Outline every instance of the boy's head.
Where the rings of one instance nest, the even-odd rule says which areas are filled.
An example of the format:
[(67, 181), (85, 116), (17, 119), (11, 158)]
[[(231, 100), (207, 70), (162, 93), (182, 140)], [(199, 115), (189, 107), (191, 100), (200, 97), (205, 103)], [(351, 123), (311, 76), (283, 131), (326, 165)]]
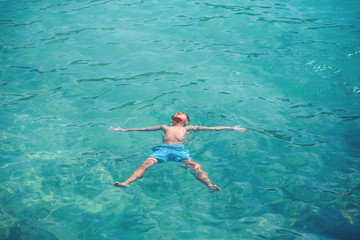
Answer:
[(190, 120), (189, 116), (183, 112), (177, 112), (177, 113), (173, 115), (171, 119), (173, 124), (176, 124), (181, 123), (185, 125), (189, 124)]

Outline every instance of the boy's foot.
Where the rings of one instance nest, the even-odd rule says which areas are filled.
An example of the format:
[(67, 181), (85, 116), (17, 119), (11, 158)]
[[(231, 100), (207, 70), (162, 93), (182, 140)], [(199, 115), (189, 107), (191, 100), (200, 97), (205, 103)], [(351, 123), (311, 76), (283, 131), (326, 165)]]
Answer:
[(130, 187), (129, 186), (129, 184), (116, 182), (114, 184), (115, 187), (126, 188)]
[(213, 191), (220, 191), (221, 189), (216, 185), (210, 185), (209, 188)]

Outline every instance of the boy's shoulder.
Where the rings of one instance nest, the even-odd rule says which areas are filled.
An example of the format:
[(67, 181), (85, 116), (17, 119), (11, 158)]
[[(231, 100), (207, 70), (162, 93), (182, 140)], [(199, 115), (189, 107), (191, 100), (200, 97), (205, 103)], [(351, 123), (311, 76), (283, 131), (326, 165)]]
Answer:
[(187, 125), (189, 126), (185, 126), (185, 129), (188, 131), (197, 131), (197, 126)]
[(162, 129), (166, 129), (170, 127), (169, 126), (164, 124), (162, 125), (160, 125), (161, 130)]

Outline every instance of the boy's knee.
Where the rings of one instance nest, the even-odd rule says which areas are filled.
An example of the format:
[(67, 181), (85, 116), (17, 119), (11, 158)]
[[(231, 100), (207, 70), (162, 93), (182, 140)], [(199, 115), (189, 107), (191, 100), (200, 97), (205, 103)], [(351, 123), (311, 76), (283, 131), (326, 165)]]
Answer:
[(202, 169), (201, 165), (197, 164), (195, 167), (196, 170), (201, 171)]
[(194, 163), (193, 165), (192, 163), (190, 167), (197, 172), (203, 171), (202, 170), (202, 168), (200, 164)]
[(140, 167), (145, 169), (155, 164), (151, 163), (147, 163), (149, 162), (145, 163), (142, 163), (140, 166)]
[(157, 160), (152, 158), (150, 158), (148, 159), (141, 164), (140, 166), (144, 168), (148, 168), (148, 167), (152, 166), (157, 163)]

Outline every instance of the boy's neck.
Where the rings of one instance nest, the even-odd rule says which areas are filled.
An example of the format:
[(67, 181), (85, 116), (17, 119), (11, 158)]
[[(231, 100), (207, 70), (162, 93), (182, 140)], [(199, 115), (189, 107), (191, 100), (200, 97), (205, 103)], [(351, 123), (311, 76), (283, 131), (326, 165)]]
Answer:
[(173, 123), (172, 127), (173, 126), (179, 126), (184, 127), (186, 125), (182, 123)]

